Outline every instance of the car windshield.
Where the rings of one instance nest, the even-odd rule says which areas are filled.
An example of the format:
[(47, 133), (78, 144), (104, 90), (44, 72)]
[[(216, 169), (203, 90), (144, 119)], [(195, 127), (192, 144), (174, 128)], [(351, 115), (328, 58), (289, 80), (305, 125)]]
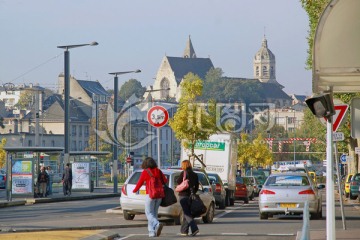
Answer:
[(244, 181), (242, 177), (236, 177), (236, 183), (240, 184), (244, 184)]
[(353, 176), (352, 180), (355, 181), (360, 181), (360, 175), (357, 174)]
[[(134, 184), (136, 185), (140, 177), (141, 173), (142, 172), (135, 172), (129, 180), (128, 184)], [(168, 180), (169, 180), (169, 176), (168, 174), (164, 174), (167, 180)], [(170, 181), (166, 181), (168, 182)]]
[(267, 181), (266, 180), (265, 186), (309, 186), (310, 184), (308, 178), (305, 176), (285, 175), (287, 176), (270, 176)]

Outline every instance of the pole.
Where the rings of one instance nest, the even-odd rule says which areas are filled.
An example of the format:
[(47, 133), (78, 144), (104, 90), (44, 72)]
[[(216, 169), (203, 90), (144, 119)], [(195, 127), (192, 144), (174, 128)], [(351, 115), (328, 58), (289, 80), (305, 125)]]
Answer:
[(333, 130), (332, 116), (330, 116), (327, 120), (327, 148), (326, 153), (327, 157), (326, 178), (326, 239), (329, 240), (334, 240), (336, 239), (335, 230), (335, 206), (334, 191), (333, 158), (333, 152), (332, 145), (333, 147), (332, 141), (333, 143), (332, 128)]
[[(96, 99), (95, 104), (95, 118), (96, 124), (95, 122), (97, 132), (99, 127), (98, 114), (98, 99)], [(99, 184), (98, 179), (98, 158), (96, 158), (96, 166), (95, 181), (95, 185), (97, 188)], [(95, 133), (95, 150), (98, 151), (99, 144), (98, 143), (98, 135), (99, 134)]]
[(39, 90), (37, 90), (35, 96), (35, 146), (38, 147), (40, 146), (40, 142), (39, 127), (39, 103), (40, 99), (39, 98)]
[(158, 152), (157, 150), (158, 154), (157, 156), (158, 158), (158, 168), (162, 167), (161, 166), (161, 165), (160, 150), (161, 152), (160, 145), (160, 128), (157, 128), (157, 143), (158, 147), (157, 145)]
[(338, 187), (340, 194), (340, 203), (342, 219), (343, 230), (346, 230), (346, 226), (344, 210), (343, 203), (342, 193), (343, 193), (340, 181), (341, 178), (340, 177), (339, 169), (338, 156), (337, 145), (335, 141), (333, 146), (334, 148), (335, 161), (337, 174), (338, 182)]
[(113, 175), (114, 189), (114, 193), (118, 193), (118, 171), (117, 173), (118, 167), (118, 155), (117, 136), (117, 126), (118, 106), (118, 78), (117, 74), (115, 74), (114, 81), (114, 130), (113, 153)]
[(64, 132), (64, 159), (65, 163), (69, 163), (69, 132), (70, 128), (69, 123), (69, 107), (70, 85), (69, 87), (70, 81), (70, 53), (68, 49), (66, 48), (64, 52), (64, 103)]
[(294, 166), (296, 169), (296, 125), (295, 118), (296, 120), (295, 113), (295, 109), (294, 112), (294, 120), (293, 118), (294, 124)]
[[(99, 130), (98, 127), (99, 129), (98, 113), (98, 99), (96, 99), (95, 104), (95, 112), (96, 128), (97, 132)], [(99, 134), (95, 133), (95, 150), (98, 151), (98, 135)]]

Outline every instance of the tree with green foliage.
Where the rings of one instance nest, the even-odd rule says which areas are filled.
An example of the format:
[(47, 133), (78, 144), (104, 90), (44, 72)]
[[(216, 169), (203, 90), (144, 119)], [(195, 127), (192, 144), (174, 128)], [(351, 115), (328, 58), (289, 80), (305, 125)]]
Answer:
[(137, 80), (135, 79), (131, 79), (127, 81), (120, 87), (119, 96), (118, 94), (120, 100), (125, 101), (129, 98), (130, 98), (134, 93), (137, 98), (142, 98), (146, 90), (146, 87), (143, 87), (141, 83)]
[(238, 144), (238, 162), (243, 169), (246, 166), (258, 167), (262, 167), (271, 166), (273, 163), (273, 155), (262, 135), (259, 133), (255, 140), (251, 140), (248, 134), (243, 133), (240, 140)]
[(192, 73), (188, 73), (184, 78), (180, 85), (181, 89), (181, 96), (177, 111), (173, 118), (169, 120), (169, 125), (174, 132), (177, 139), (181, 141), (184, 147), (191, 150), (191, 155), (194, 155), (194, 147), (197, 140), (207, 140), (211, 135), (215, 133), (217, 129), (216, 124), (216, 104), (212, 101), (206, 106), (198, 102), (197, 98), (202, 95), (203, 85), (203, 80), (198, 76)]
[(6, 144), (6, 138), (2, 138), (4, 139), (1, 139), (0, 146), (0, 169), (5, 167), (6, 163), (6, 151), (3, 149)]
[[(313, 45), (317, 26), (321, 16), (324, 10), (330, 2), (332, 0), (300, 0), (302, 6), (308, 14), (309, 20), (309, 28), (310, 26), (309, 34), (307, 38), (309, 47), (308, 50), (308, 57), (306, 63), (307, 69), (312, 69), (313, 61), (312, 63), (313, 55)], [(360, 145), (360, 140), (351, 138), (350, 133), (350, 117), (348, 116), (347, 120), (344, 126), (340, 127), (338, 130), (344, 132), (345, 138), (344, 143), (338, 143), (339, 148), (339, 152), (346, 152), (346, 146), (351, 156), (353, 156), (356, 160), (354, 150), (356, 146)], [(338, 98), (346, 104), (350, 103), (351, 99), (355, 97), (359, 97), (360, 93), (344, 93), (340, 94), (334, 94), (334, 98)], [(352, 172), (357, 172), (358, 166), (358, 160), (354, 162), (353, 169), (349, 170)]]
[(210, 69), (206, 75), (203, 88), (204, 89), (203, 94), (199, 99), (205, 101), (209, 101), (211, 98), (217, 102), (229, 103), (227, 102), (241, 102), (245, 103), (262, 102), (263, 100), (259, 94), (262, 90), (262, 86), (260, 82), (256, 80), (248, 79), (243, 79), (231, 78), (223, 77), (223, 72), (221, 68), (217, 68), (213, 69)]
[(36, 91), (27, 90), (23, 90), (25, 91), (22, 91), (20, 97), (18, 101), (15, 105), (18, 109), (28, 109), (31, 104), (33, 101), (34, 97), (36, 93)]

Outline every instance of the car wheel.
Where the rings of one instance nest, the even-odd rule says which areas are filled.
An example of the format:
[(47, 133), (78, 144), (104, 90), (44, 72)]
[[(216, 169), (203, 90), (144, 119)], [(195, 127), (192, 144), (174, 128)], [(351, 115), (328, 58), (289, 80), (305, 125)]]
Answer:
[(244, 203), (247, 204), (249, 203), (249, 197), (247, 197), (244, 199)]
[(214, 215), (215, 210), (214, 205), (215, 204), (211, 203), (207, 212), (205, 216), (202, 217), (202, 219), (204, 223), (211, 223), (213, 221)]
[(353, 195), (351, 193), (351, 190), (349, 196), (351, 200), (354, 200), (358, 197)]
[(183, 212), (181, 209), (179, 216), (174, 218), (174, 221), (175, 225), (182, 225), (183, 221)]
[(134, 214), (131, 214), (127, 211), (123, 211), (123, 215), (125, 220), (133, 220), (135, 216)]
[(225, 200), (224, 198), (219, 204), (219, 209), (225, 209), (226, 205)]
[(254, 198), (254, 192), (252, 192), (252, 194), (250, 196), (250, 200), (253, 200)]
[(266, 213), (260, 213), (260, 219), (268, 219), (268, 214)]

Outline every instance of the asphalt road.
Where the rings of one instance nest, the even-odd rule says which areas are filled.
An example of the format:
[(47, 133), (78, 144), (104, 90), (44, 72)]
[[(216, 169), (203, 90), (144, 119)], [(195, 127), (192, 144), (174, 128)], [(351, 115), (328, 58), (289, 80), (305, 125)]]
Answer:
[[(12, 230), (21, 231), (21, 229), (40, 230), (68, 229), (66, 232), (58, 232), (62, 236), (56, 235), (57, 239), (101, 239), (99, 238), (86, 238), (86, 234), (111, 235), (116, 234), (120, 236), (116, 239), (147, 239), (147, 221), (144, 215), (137, 215), (133, 221), (124, 220), (123, 216), (118, 213), (106, 213), (107, 209), (113, 208), (118, 206), (119, 198), (94, 199), (78, 201), (37, 204), (33, 205), (12, 207), (0, 209), (0, 228), (6, 230)], [(213, 223), (209, 224), (205, 224), (199, 221), (200, 234), (190, 239), (243, 239), (247, 240), (252, 239), (257, 240), (264, 239), (295, 240), (297, 232), (301, 230), (303, 221), (301, 217), (293, 216), (276, 216), (267, 220), (259, 220), (257, 201), (256, 200), (244, 205), (243, 202), (236, 202), (234, 206), (228, 207), (224, 210), (216, 210), (216, 216)], [(345, 210), (347, 218), (346, 223), (348, 228), (357, 228), (360, 218), (359, 206), (353, 207), (359, 201), (349, 202), (353, 205), (345, 205)], [(170, 219), (162, 219), (166, 224), (159, 239), (169, 239), (184, 238), (179, 235), (180, 226), (175, 226)], [(325, 229), (326, 225), (325, 215), (322, 220), (310, 220), (310, 230)], [(341, 230), (342, 226), (340, 209), (337, 201), (336, 214), (336, 228)], [(42, 240), (48, 234), (55, 236), (53, 230), (39, 233), (29, 233), (31, 237), (42, 236)], [(326, 207), (323, 202), (323, 213), (326, 214)], [(6, 234), (1, 234), (0, 238), (5, 239)], [(16, 236), (20, 233), (11, 234), (12, 238)], [(19, 239), (29, 239), (21, 236)], [(56, 239), (51, 237), (45, 239)], [(83, 234), (76, 236), (73, 234)], [(73, 231), (69, 231), (72, 227)]]

